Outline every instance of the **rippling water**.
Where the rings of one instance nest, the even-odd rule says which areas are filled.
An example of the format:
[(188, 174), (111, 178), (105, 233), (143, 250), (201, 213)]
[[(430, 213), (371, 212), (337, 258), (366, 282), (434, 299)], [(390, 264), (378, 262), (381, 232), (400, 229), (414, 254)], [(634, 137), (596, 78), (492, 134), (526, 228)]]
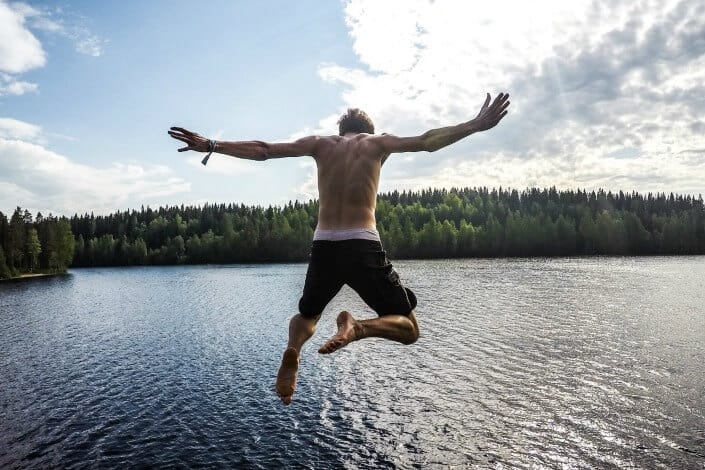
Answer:
[(355, 343), (331, 356), (318, 356), (316, 347), (335, 331), (335, 313), (344, 308), (366, 318), (373, 313), (347, 287), (329, 304), (316, 334), (303, 350), (298, 390), (293, 405), (282, 407), (272, 388), (286, 336), (288, 318), (296, 311), (306, 265), (228, 266), (73, 270), (69, 276), (0, 285), (0, 468), (166, 466), (338, 468), (501, 467), (704, 468), (705, 462), (705, 258), (631, 258), (412, 261), (395, 263), (404, 280), (420, 298), (417, 310), (422, 336), (416, 344), (407, 347), (375, 339)]

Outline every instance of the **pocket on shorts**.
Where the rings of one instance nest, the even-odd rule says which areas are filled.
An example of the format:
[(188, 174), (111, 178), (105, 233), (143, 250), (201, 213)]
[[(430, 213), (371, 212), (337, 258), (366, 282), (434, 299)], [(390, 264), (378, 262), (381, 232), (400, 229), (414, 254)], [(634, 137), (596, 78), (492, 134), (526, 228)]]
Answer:
[(400, 277), (387, 257), (386, 251), (382, 250), (376, 251), (364, 252), (362, 261), (365, 269), (371, 274), (375, 282), (381, 287), (385, 289), (389, 288), (389, 286), (396, 287), (401, 286)]
[(359, 261), (365, 268), (373, 270), (382, 269), (387, 267), (387, 265), (392, 265), (388, 262), (386, 251), (381, 250), (379, 251), (364, 251), (359, 253), (360, 257)]
[(399, 275), (387, 257), (386, 250), (371, 250), (356, 253), (357, 258), (354, 263), (358, 266), (350, 284), (362, 298), (378, 315), (393, 314), (408, 314), (413, 308), (406, 291), (401, 282)]
[(413, 309), (405, 287), (402, 284), (399, 275), (390, 262), (383, 266), (375, 268), (374, 281), (378, 293), (380, 304), (380, 308), (377, 314), (406, 314)]

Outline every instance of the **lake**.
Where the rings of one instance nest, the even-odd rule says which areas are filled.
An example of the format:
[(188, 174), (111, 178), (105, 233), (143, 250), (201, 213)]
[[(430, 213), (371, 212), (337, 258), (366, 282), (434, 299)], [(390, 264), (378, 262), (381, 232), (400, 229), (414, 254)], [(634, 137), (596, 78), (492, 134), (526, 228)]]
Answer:
[(0, 285), (0, 468), (167, 466), (174, 467), (298, 468), (536, 468), (703, 468), (705, 464), (705, 257), (545, 259), (395, 261), (404, 284), (416, 291), (421, 338), (415, 345), (403, 346), (376, 339), (357, 342), (330, 356), (317, 355), (316, 348), (335, 331), (335, 315), (344, 308), (361, 317), (373, 317), (371, 310), (346, 286), (325, 311), (316, 334), (303, 349), (298, 387), (291, 406), (283, 406), (272, 388), (286, 339), (288, 318), (295, 313), (306, 271), (306, 264), (195, 266), (71, 270), (66, 276)]

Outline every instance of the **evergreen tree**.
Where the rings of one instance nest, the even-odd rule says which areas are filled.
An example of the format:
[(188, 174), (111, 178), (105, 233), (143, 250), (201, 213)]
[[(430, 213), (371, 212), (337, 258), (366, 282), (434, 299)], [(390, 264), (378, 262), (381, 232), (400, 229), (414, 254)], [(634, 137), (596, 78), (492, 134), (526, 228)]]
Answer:
[(12, 274), (8, 266), (7, 266), (5, 254), (3, 249), (1, 245), (0, 246), (0, 279), (6, 279), (12, 277)]
[(4, 250), (4, 254), (5, 253), (9, 252), (8, 246), (9, 240), (9, 223), (7, 217), (0, 211), (0, 247)]
[(17, 207), (12, 216), (9, 225), (8, 238), (7, 257), (9, 261), (9, 266), (18, 269), (22, 268), (25, 255), (26, 238), (24, 221), (22, 217), (22, 211), (20, 207)]
[(63, 218), (58, 221), (56, 233), (57, 233), (57, 251), (58, 271), (65, 271), (70, 265), (74, 256), (75, 247), (73, 234), (69, 222)]
[(36, 229), (32, 227), (28, 230), (27, 234), (26, 243), (26, 249), (25, 251), (27, 256), (29, 272), (33, 272), (38, 266), (39, 260), (39, 256), (42, 251), (41, 245), (39, 239), (38, 233)]

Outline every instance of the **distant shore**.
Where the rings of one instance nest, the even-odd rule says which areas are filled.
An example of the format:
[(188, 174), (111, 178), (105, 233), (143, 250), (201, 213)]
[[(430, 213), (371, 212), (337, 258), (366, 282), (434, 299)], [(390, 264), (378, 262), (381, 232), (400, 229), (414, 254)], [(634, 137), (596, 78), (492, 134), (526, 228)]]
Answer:
[(0, 279), (0, 282), (9, 281), (18, 281), (29, 280), (44, 277), (50, 277), (65, 274), (65, 272), (60, 272), (56, 273), (29, 273), (23, 274), (19, 276), (5, 279)]

